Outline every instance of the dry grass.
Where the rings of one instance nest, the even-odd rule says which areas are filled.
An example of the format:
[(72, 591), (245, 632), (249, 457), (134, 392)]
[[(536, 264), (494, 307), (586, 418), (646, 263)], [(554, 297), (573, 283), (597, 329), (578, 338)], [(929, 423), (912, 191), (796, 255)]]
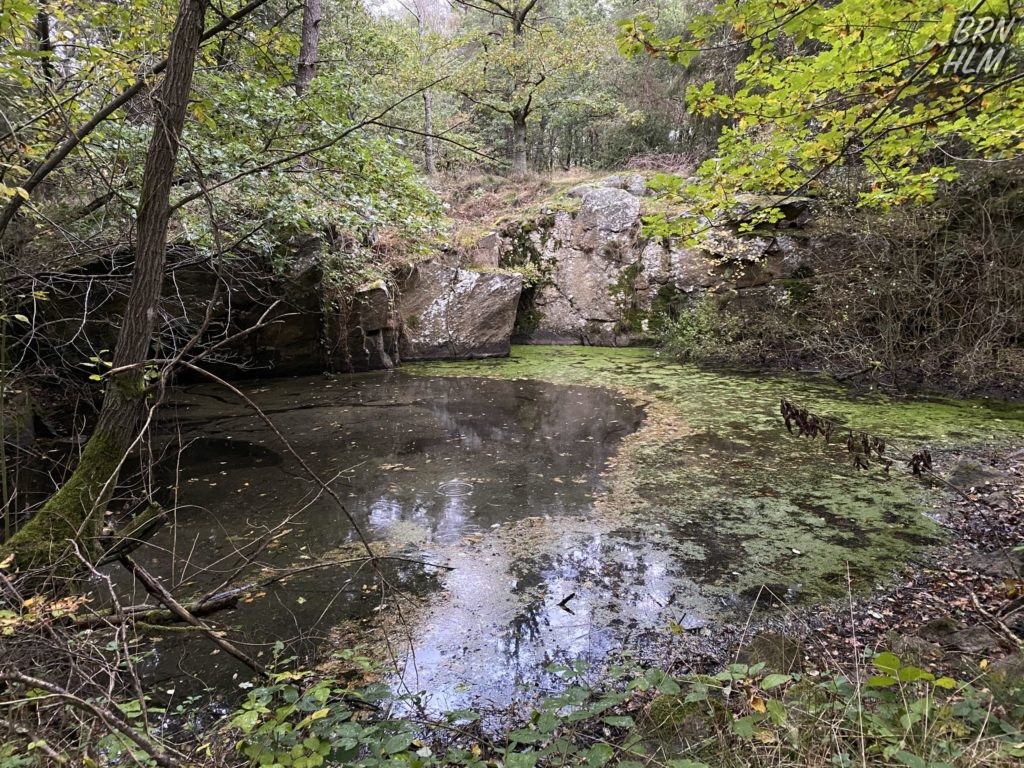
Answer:
[(459, 247), (470, 247), (492, 230), (503, 220), (528, 216), (539, 211), (546, 204), (574, 186), (591, 181), (606, 174), (576, 170), (546, 175), (533, 175), (522, 181), (514, 181), (504, 177), (483, 173), (442, 176), (436, 180), (436, 189), (449, 207), (448, 213), (453, 222), (452, 243)]

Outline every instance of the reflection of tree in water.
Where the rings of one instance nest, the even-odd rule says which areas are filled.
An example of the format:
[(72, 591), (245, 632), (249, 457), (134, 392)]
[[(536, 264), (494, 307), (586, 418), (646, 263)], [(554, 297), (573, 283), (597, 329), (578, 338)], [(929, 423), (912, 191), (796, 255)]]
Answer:
[[(622, 620), (599, 616), (599, 612), (618, 613), (622, 605), (638, 605), (653, 598), (657, 608), (672, 601), (664, 563), (648, 563), (636, 542), (616, 537), (594, 536), (575, 547), (551, 556), (518, 562), (513, 569), (517, 593), (537, 593), (508, 624), (502, 633), (501, 647), (509, 666), (517, 672), (535, 672), (540, 655), (544, 664), (575, 658), (582, 653), (594, 660), (603, 655), (618, 641), (624, 641), (615, 628), (622, 627)], [(631, 615), (627, 626), (632, 629), (642, 625), (638, 617)], [(558, 603), (570, 594), (575, 596), (563, 607)]]
[(550, 622), (546, 618), (544, 600), (534, 600), (522, 611), (515, 616), (503, 633), (503, 649), (507, 658), (511, 660), (518, 660), (524, 643), (536, 643), (540, 638), (542, 622), (545, 627), (550, 626)]
[[(332, 478), (367, 534), (415, 557), (451, 549), (460, 554), (479, 540), (487, 551), (489, 529), (527, 517), (577, 515), (590, 509), (603, 467), (623, 432), (635, 428), (643, 412), (608, 390), (524, 381), (412, 376), (391, 372), (328, 382), (315, 378), (266, 384), (252, 394), (312, 466)], [(218, 577), (215, 569), (245, 538), (272, 527), (283, 512), (311, 501), (293, 530), (262, 556), (263, 565), (283, 567), (336, 553), (354, 539), (354, 532), (334, 506), (309, 494), (308, 484), (294, 473), (292, 463), (273, 454), (273, 440), (247, 411), (219, 401), (207, 402), (199, 388), (189, 393), (188, 415), (195, 430), (184, 438), (197, 441), (176, 473), (183, 475), (178, 524), (204, 546), (186, 554), (197, 589)], [(519, 558), (496, 543), (495, 558), (470, 568), (474, 580), (452, 606), (439, 601), (440, 628), (416, 639), (438, 676), (457, 657), (500, 687), (511, 675), (525, 680), (589, 630), (590, 611), (582, 611), (584, 625), (558, 608), (557, 602), (575, 588), (566, 581), (578, 573), (589, 579), (597, 564), (573, 562), (600, 558), (587, 541), (582, 553), (565, 552), (537, 568), (531, 584), (508, 594), (506, 563)], [(268, 589), (266, 597), (243, 605), (233, 614), (244, 640), (259, 646), (281, 639), (295, 652), (312, 657), (326, 631), (346, 618), (357, 622), (377, 616), (383, 598), (371, 575), (353, 565), (306, 572)], [(438, 574), (403, 563), (386, 574), (395, 590), (419, 595), (439, 589)], [(188, 659), (191, 669), (206, 681), (218, 676), (230, 685), (230, 673), (214, 659)], [(155, 535), (149, 546), (162, 562), (175, 545), (172, 527)], [(394, 608), (396, 598), (390, 589), (383, 602)], [(484, 606), (488, 593), (498, 599)], [(570, 545), (556, 537), (553, 546)]]

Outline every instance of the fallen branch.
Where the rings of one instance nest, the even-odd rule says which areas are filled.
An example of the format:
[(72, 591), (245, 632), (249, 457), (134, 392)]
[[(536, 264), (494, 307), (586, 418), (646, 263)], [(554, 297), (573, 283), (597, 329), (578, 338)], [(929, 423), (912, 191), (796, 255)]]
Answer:
[(972, 603), (975, 608), (981, 615), (1009, 645), (1009, 650), (1019, 651), (1022, 645), (1022, 638), (1016, 634), (1013, 630), (998, 617), (983, 607), (977, 597), (977, 595), (972, 592), (970, 596)]
[(120, 561), (142, 584), (144, 588), (184, 622), (201, 630), (216, 645), (230, 655), (243, 663), (263, 678), (270, 678), (269, 673), (261, 664), (229, 641), (219, 632), (203, 622), (175, 599), (162, 583), (134, 561), (129, 555), (121, 555)]
[(58, 685), (49, 681), (34, 677), (15, 671), (0, 673), (0, 681), (20, 684), (26, 687), (45, 691), (79, 709), (89, 712), (100, 720), (110, 729), (116, 731), (129, 740), (151, 757), (161, 768), (177, 768), (185, 764), (186, 758), (179, 753), (173, 753), (164, 748), (145, 734), (131, 727), (121, 719), (119, 713), (79, 697)]
[[(119, 611), (109, 611), (72, 617), (73, 624), (80, 629), (91, 629), (118, 626), (128, 622), (142, 623), (157, 626), (164, 626), (187, 621), (181, 614), (170, 609), (155, 608), (151, 605), (140, 605), (123, 608)], [(217, 612), (234, 608), (245, 592), (234, 591), (211, 599), (182, 605), (186, 613), (196, 618), (207, 616)]]

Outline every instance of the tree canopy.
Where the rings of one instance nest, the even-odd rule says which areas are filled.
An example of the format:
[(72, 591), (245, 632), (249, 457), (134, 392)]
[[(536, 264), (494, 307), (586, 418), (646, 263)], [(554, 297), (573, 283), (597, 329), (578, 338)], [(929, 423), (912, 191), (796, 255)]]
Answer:
[[(620, 50), (629, 55), (649, 54), (688, 68), (707, 50), (740, 50), (744, 56), (735, 73), (735, 84), (723, 89), (711, 81), (687, 91), (688, 108), (703, 115), (718, 115), (726, 121), (716, 154), (701, 165), (698, 184), (664, 181), (674, 195), (702, 200), (704, 212), (727, 206), (734, 191), (829, 194), (830, 170), (842, 166), (865, 180), (857, 189), (862, 205), (881, 206), (929, 200), (962, 172), (961, 161), (995, 163), (1018, 157), (1024, 147), (1024, 76), (1015, 65), (986, 73), (950, 66), (949, 58), (961, 54), (952, 36), (963, 14), (1013, 14), (1013, 3), (964, 0), (942, 4), (921, 0), (887, 3), (853, 0), (825, 3), (812, 0), (744, 0), (721, 4), (692, 21), (683, 34), (665, 35), (651, 18), (642, 16), (620, 22)], [(1008, 61), (1022, 50), (1018, 28), (1008, 36)]]
[[(319, 48), (319, 77), (299, 99), (294, 91), (302, 15), (280, 0), (252, 0), (221, 9), (224, 16), (208, 18), (207, 29), (228, 28), (229, 34), (208, 34), (200, 53), (172, 198), (171, 235), (211, 254), (235, 246), (273, 257), (293, 233), (332, 226), (368, 237), (383, 229), (399, 230), (410, 243), (429, 238), (439, 210), (435, 197), (421, 185), (399, 138), (378, 128), (375, 122), (417, 94), (418, 85), (382, 92), (379, 74), (393, 68), (396, 55), (389, 47), (386, 32), (357, 1), (328, 0)], [(67, 241), (70, 260), (130, 246), (153, 100), (159, 98), (158, 73), (163, 55), (157, 42), (166, 39), (173, 14), (170, 5), (138, 2), (55, 3), (5, 3), (0, 10), (0, 86), (5, 94), (2, 118), (6, 131), (0, 138), (0, 203), (22, 205), (21, 215), (3, 239), (6, 259), (37, 264), (52, 237)], [(42, 178), (38, 175), (70, 142), (73, 149)], [(241, 12), (245, 22), (224, 23)], [(45, 41), (38, 38), (46, 17)]]

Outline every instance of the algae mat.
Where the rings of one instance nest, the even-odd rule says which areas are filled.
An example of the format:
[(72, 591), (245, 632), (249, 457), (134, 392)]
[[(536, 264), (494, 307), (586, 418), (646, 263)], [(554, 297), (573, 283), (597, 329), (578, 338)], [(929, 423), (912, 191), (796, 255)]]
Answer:
[(409, 365), (407, 371), (422, 375), (546, 380), (553, 383), (607, 387), (623, 393), (647, 408), (648, 417), (638, 432), (627, 438), (609, 475), (609, 491), (598, 511), (625, 515), (617, 529), (620, 535), (642, 536), (645, 545), (672, 553), (673, 566), (719, 605), (738, 605), (767, 586), (780, 600), (828, 598), (847, 592), (849, 578), (855, 589), (867, 587), (921, 554), (922, 548), (941, 540), (941, 529), (930, 514), (945, 501), (942, 493), (894, 466), (892, 476), (856, 470), (839, 449), (787, 434), (777, 412), (782, 396), (849, 426), (886, 437), (894, 450), (909, 453), (924, 445), (937, 452), (963, 446), (981, 446), (1019, 441), (1024, 433), (1024, 408), (999, 402), (934, 399), (894, 400), (875, 393), (855, 394), (822, 379), (712, 372), (663, 360), (651, 349), (516, 346), (508, 359)]

